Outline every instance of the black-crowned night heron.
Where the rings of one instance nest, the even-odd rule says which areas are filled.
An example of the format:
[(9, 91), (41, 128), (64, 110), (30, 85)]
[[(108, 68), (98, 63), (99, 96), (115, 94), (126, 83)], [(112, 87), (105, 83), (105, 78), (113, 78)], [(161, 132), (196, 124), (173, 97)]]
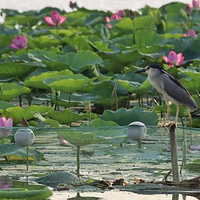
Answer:
[(168, 120), (168, 116), (170, 112), (170, 104), (173, 103), (177, 105), (177, 109), (175, 121), (175, 124), (177, 124), (178, 117), (179, 111), (179, 106), (182, 105), (189, 108), (190, 110), (194, 110), (197, 109), (197, 105), (194, 100), (189, 93), (186, 88), (182, 86), (180, 82), (164, 70), (160, 65), (154, 64), (150, 64), (143, 69), (138, 71), (136, 71), (136, 73), (140, 73), (144, 72), (148, 74), (148, 78), (150, 82), (157, 91), (162, 94), (164, 100), (167, 106), (167, 112), (163, 126), (165, 126)]

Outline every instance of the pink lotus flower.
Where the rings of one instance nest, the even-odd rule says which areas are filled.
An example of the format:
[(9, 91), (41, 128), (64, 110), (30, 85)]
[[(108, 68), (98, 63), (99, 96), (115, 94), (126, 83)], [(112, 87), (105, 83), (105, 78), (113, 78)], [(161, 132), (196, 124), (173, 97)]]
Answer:
[(199, 0), (192, 0), (192, 4), (193, 8), (195, 8), (199, 7)]
[(117, 11), (116, 15), (118, 15), (120, 17), (125, 17), (126, 15), (125, 11), (124, 10), (120, 10), (118, 11)]
[(13, 42), (10, 46), (10, 48), (15, 49), (26, 49), (27, 47), (27, 38), (24, 36), (15, 36), (13, 40), (11, 41)]
[(177, 54), (173, 51), (170, 51), (168, 55), (168, 56), (169, 57), (163, 56), (164, 61), (168, 64), (168, 67), (172, 67), (174, 65), (178, 66), (182, 65), (184, 58), (182, 55), (182, 53)]
[(65, 16), (60, 16), (60, 14), (56, 11), (52, 11), (51, 13), (51, 17), (45, 17), (45, 21), (46, 21), (48, 26), (57, 26), (65, 22), (66, 18)]
[(193, 151), (200, 151), (200, 145), (195, 146), (194, 144), (194, 146), (190, 146), (189, 149)]
[(112, 26), (108, 23), (111, 21), (109, 17), (106, 17), (106, 25), (108, 28), (112, 28)]
[(118, 14), (113, 14), (110, 19), (111, 20), (117, 20), (121, 19), (121, 16), (116, 15)]
[(14, 119), (10, 118), (8, 120), (4, 117), (1, 117), (0, 120), (0, 138), (3, 138), (8, 136), (12, 133), (12, 129), (5, 129), (3, 128), (13, 127), (13, 120)]
[(194, 37), (196, 37), (196, 35), (195, 31), (191, 30), (189, 30), (188, 34), (184, 34), (181, 36), (185, 37), (189, 36)]

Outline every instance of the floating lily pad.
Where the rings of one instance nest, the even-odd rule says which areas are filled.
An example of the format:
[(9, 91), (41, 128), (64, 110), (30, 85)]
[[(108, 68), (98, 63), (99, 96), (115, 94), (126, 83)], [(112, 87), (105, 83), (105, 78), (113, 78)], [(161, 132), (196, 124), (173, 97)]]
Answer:
[[(26, 161), (27, 159), (27, 148), (25, 147), (21, 147), (16, 144), (1, 144), (0, 147), (0, 157), (5, 157), (8, 159), (6, 160), (19, 161)], [(43, 153), (40, 152), (32, 148), (29, 148), (29, 155), (28, 159), (31, 161), (38, 161), (42, 160), (44, 156)]]
[(64, 171), (59, 171), (51, 173), (50, 173), (44, 176), (39, 178), (36, 181), (41, 184), (42, 184), (55, 188), (60, 184), (64, 184), (70, 187), (71, 186), (77, 182), (78, 182), (78, 178), (72, 174), (68, 172)]

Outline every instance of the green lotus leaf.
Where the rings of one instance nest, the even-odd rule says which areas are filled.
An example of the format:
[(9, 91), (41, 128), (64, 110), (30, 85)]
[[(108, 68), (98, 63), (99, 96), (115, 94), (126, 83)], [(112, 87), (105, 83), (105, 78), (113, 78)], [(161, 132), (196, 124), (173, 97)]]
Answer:
[[(115, 48), (117, 45), (118, 49), (117, 48), (118, 52), (120, 47), (121, 50), (133, 50), (137, 48), (131, 49), (133, 48), (129, 48), (132, 47), (134, 43), (133, 42), (133, 34), (127, 34), (125, 35), (124, 35), (120, 37), (116, 37), (109, 42), (112, 44), (114, 44)], [(114, 46), (109, 45), (109, 47), (113, 49), (114, 52), (116, 50), (112, 47)], [(119, 45), (123, 45), (123, 49), (122, 46), (118, 47)]]
[(70, 109), (66, 109), (63, 111), (59, 111), (51, 110), (51, 111), (47, 113), (47, 116), (53, 119), (58, 121), (59, 123), (68, 124), (66, 125), (73, 123), (71, 122), (76, 122), (81, 119), (88, 119), (88, 114), (79, 114), (73, 113)]
[(125, 65), (132, 64), (132, 63), (137, 61), (143, 58), (143, 57), (140, 53), (139, 54), (137, 50), (129, 50), (131, 51), (127, 51), (113, 52), (103, 52), (105, 53), (107, 58), (111, 59), (118, 62), (119, 63), (121, 63)]
[(114, 126), (118, 126), (118, 124), (112, 121), (105, 121), (99, 118), (97, 118), (95, 119), (88, 124), (82, 124), (81, 127), (107, 127)]
[(107, 52), (111, 52), (113, 50), (109, 48), (109, 44), (107, 43), (103, 43), (100, 41), (96, 41), (94, 42), (89, 42), (89, 43), (92, 47), (100, 52), (105, 52), (103, 51)]
[[(12, 38), (14, 35), (18, 35), (19, 33), (17, 29), (13, 28), (14, 29), (10, 28), (9, 28), (2, 24), (0, 24), (0, 38), (2, 39), (1, 37), (2, 35), (6, 36), (7, 40), (9, 35), (10, 37), (12, 34)], [(3, 42), (7, 42), (8, 45), (10, 41), (11, 43), (11, 41), (8, 40), (8, 41), (3, 40), (5, 41), (0, 40), (0, 44)]]
[[(60, 36), (65, 37), (70, 37), (78, 32), (74, 29), (74, 30), (59, 29), (58, 33), (59, 33)], [(56, 29), (52, 29), (49, 31), (55, 35), (57, 34), (57, 30)]]
[(147, 125), (157, 125), (158, 121), (158, 117), (155, 111), (146, 111), (142, 108), (138, 107), (133, 107), (135, 108), (131, 109), (128, 110), (124, 108), (121, 108), (116, 111), (106, 110), (100, 118), (106, 121), (113, 121), (118, 124), (118, 125), (123, 126), (130, 124), (132, 122), (136, 121), (140, 121)]
[(30, 73), (36, 70), (37, 68), (34, 63), (15, 63), (7, 62), (4, 62), (0, 63), (0, 78), (8, 78), (12, 77), (11, 78), (15, 77), (18, 78), (22, 78), (26, 76)]
[(23, 94), (30, 93), (31, 91), (31, 89), (27, 87), (22, 86), (16, 83), (1, 83), (0, 86), (1, 84), (0, 100), (6, 101), (10, 101), (15, 98), (18, 97)]
[[(131, 93), (135, 93), (139, 95), (142, 95), (148, 92), (152, 87), (152, 86), (149, 81), (146, 77), (146, 76), (139, 74), (135, 74), (136, 68), (130, 68), (127, 70), (125, 70), (126, 74), (122, 75), (116, 75), (112, 77), (118, 79), (122, 79), (120, 82), (119, 80), (119, 84), (123, 87), (128, 91)], [(122, 81), (123, 79), (125, 81)], [(132, 71), (133, 70), (135, 71)], [(135, 81), (132, 81), (133, 80)]]
[(137, 94), (141, 85), (140, 83), (131, 81), (118, 80), (119, 85), (120, 85), (124, 88), (130, 93), (136, 93)]
[(148, 57), (145, 59), (149, 59), (147, 58), (150, 57), (153, 59), (151, 60), (149, 61), (151, 62), (155, 62), (155, 59), (159, 59), (160, 57), (162, 60), (162, 56), (166, 54), (167, 56), (169, 51), (169, 50), (174, 49), (174, 46), (173, 45), (169, 45), (167, 44), (163, 45), (155, 44), (156, 45), (148, 46), (141, 45), (139, 46), (137, 45), (138, 52), (142, 55), (146, 57)]
[(154, 31), (148, 30), (138, 30), (137, 32), (136, 30), (135, 37), (135, 41), (137, 45), (152, 46), (156, 44), (158, 44), (163, 45), (167, 43), (169, 39), (167, 39), (164, 35), (158, 34)]
[(56, 132), (58, 135), (58, 136), (63, 138), (68, 141), (72, 144), (78, 147), (84, 146), (86, 145), (99, 143), (103, 140), (101, 139), (96, 138), (94, 134), (80, 131), (75, 131), (72, 129), (64, 129), (64, 128), (61, 130), (56, 130)]
[[(182, 106), (180, 106), (179, 117), (181, 118), (189, 115), (187, 113), (188, 109)], [(161, 106), (161, 105), (155, 107), (154, 110), (157, 112), (162, 112), (167, 113), (167, 107), (164, 103), (164, 105)], [(173, 104), (171, 105), (170, 106), (171, 111), (170, 109), (170, 115), (175, 116), (176, 116), (177, 106)]]
[[(0, 147), (0, 157), (7, 157), (8, 160), (22, 160), (26, 161), (27, 157), (27, 148), (25, 147), (23, 148), (15, 144), (16, 145), (10, 144), (1, 144)], [(39, 161), (43, 159), (44, 155), (44, 154), (32, 148), (29, 148), (29, 160), (36, 161), (38, 162)]]
[(70, 25), (71, 26), (83, 26), (84, 21), (90, 16), (90, 13), (89, 12), (77, 11), (78, 12), (74, 12), (68, 13), (66, 21), (66, 23)]
[(50, 87), (63, 92), (71, 94), (74, 92), (80, 91), (84, 86), (92, 81), (92, 79), (90, 79), (80, 74), (76, 74), (78, 75), (59, 76), (61, 77), (48, 78), (44, 79), (44, 84), (48, 85)]
[(90, 66), (96, 65), (97, 64), (101, 64), (103, 61), (101, 57), (100, 57), (95, 53), (89, 50), (83, 51), (82, 50), (77, 53), (68, 53), (62, 56), (57, 57), (54, 59), (60, 62), (65, 62), (69, 64), (71, 70), (75, 71), (76, 72), (81, 72), (88, 68)]
[(56, 71), (56, 70), (59, 71), (67, 69), (70, 69), (69, 65), (67, 65), (69, 64), (65, 62), (61, 62), (56, 60), (52, 60), (48, 62), (43, 61), (45, 62), (44, 63), (48, 66), (46, 67), (51, 70)]
[(5, 101), (0, 101), (0, 108), (1, 110), (5, 110), (10, 107), (14, 107), (16, 106), (11, 103), (9, 103)]
[(26, 15), (20, 15), (16, 16), (17, 15), (13, 16), (10, 16), (6, 17), (5, 24), (7, 26), (15, 26), (17, 24), (31, 27), (39, 22), (39, 19), (35, 17)]
[(184, 61), (194, 61), (196, 59), (200, 59), (200, 49), (198, 48), (200, 44), (200, 40), (199, 38), (189, 37), (181, 37), (183, 38), (175, 39), (171, 39), (169, 42), (169, 44), (173, 44), (175, 49), (177, 53), (180, 52), (182, 53), (184, 57)]
[(62, 40), (65, 42), (68, 44), (70, 45), (68, 46), (77, 46), (75, 47), (79, 50), (92, 50), (91, 46), (89, 45), (88, 40), (86, 36), (77, 36), (73, 37), (69, 38), (71, 37), (66, 37)]
[(61, 40), (59, 40), (59, 39), (55, 37), (45, 36), (41, 36), (34, 38), (30, 38), (28, 41), (28, 48), (36, 49), (34, 48), (42, 49), (46, 48), (48, 49), (52, 47), (50, 46), (57, 46), (62, 44)]
[(42, 115), (47, 113), (48, 112), (53, 110), (53, 108), (49, 106), (45, 106), (31, 105), (32, 106), (25, 108), (17, 107), (13, 107), (7, 108), (5, 111), (4, 110), (2, 115), (6, 117), (7, 118), (11, 117), (13, 118), (13, 122), (14, 124), (18, 124), (21, 123), (22, 118), (26, 119), (27, 121), (31, 119), (34, 119), (34, 113), (38, 112)]
[(45, 50), (35, 49), (31, 51), (30, 50), (30, 54), (32, 54), (32, 57), (37, 59), (41, 59), (40, 60), (49, 62), (51, 60), (55, 57), (59, 55), (58, 52), (53, 51), (51, 47), (49, 51)]
[(188, 127), (191, 127), (200, 128), (200, 118), (196, 118), (192, 119), (192, 124), (189, 122), (186, 123), (187, 128)]
[[(169, 22), (178, 23), (176, 22), (181, 22), (182, 19), (183, 21), (183, 17), (181, 15), (181, 10), (185, 10), (186, 8), (186, 4), (177, 2), (173, 2), (171, 3), (170, 3), (166, 5), (165, 6), (165, 11), (166, 9), (165, 13), (166, 17)], [(161, 7), (160, 10), (162, 9)]]
[(200, 76), (200, 72), (188, 71), (184, 71), (186, 72), (182, 72), (185, 76), (186, 74), (186, 78), (183, 78), (179, 80), (183, 86), (184, 85), (187, 89), (189, 92), (190, 90), (190, 93), (196, 94), (196, 91), (199, 91), (200, 85), (200, 80), (199, 82)]
[(52, 77), (58, 77), (62, 75), (64, 76), (68, 75), (73, 74), (70, 70), (63, 70), (61, 71), (51, 71), (45, 72), (35, 76), (33, 76), (29, 78), (25, 79), (25, 86), (37, 88), (44, 89), (48, 89), (51, 88), (47, 85), (43, 83), (44, 79), (46, 79)]
[[(71, 96), (71, 98), (70, 105), (74, 103), (76, 103), (75, 105), (82, 103), (92, 101), (97, 100), (100, 98), (97, 96), (92, 95), (94, 94), (89, 93), (85, 94), (79, 93), (74, 92)], [(68, 104), (69, 95), (71, 94), (61, 92), (59, 98), (62, 101), (66, 101)]]
[(135, 31), (139, 29), (145, 29), (143, 28), (147, 29), (152, 28), (150, 29), (155, 29), (155, 17), (154, 17), (151, 15), (145, 15), (147, 16), (142, 16), (134, 19), (134, 29)]

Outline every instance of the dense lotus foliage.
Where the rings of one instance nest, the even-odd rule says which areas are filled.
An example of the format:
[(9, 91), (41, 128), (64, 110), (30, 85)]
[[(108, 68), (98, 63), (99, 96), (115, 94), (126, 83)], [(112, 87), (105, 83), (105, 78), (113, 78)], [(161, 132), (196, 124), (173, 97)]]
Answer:
[[(36, 126), (40, 125), (59, 127), (73, 125), (83, 125), (88, 122), (98, 124), (109, 124), (102, 121), (112, 122), (124, 127), (134, 120), (151, 125), (157, 125), (160, 113), (162, 117), (167, 107), (163, 104), (162, 99), (152, 87), (144, 75), (133, 73), (138, 69), (144, 67), (148, 64), (154, 62), (161, 64), (167, 71), (178, 79), (189, 90), (199, 106), (200, 76), (199, 68), (200, 62), (200, 11), (197, 6), (180, 3), (171, 3), (158, 8), (145, 7), (138, 11), (130, 10), (121, 10), (114, 13), (80, 8), (74, 3), (71, 7), (73, 11), (69, 12), (47, 7), (39, 11), (31, 11), (20, 13), (16, 10), (3, 9), (2, 13), (6, 14), (5, 22), (0, 25), (0, 79), (1, 83), (0, 90), (0, 111), (6, 119), (12, 118), (14, 127), (19, 125), (23, 116), (30, 126)], [(188, 126), (199, 126), (198, 110), (191, 114), (193, 123), (187, 123)], [(188, 113), (186, 108), (182, 107), (179, 116), (184, 125), (187, 121)], [(171, 106), (171, 116), (175, 115), (175, 107)]]

